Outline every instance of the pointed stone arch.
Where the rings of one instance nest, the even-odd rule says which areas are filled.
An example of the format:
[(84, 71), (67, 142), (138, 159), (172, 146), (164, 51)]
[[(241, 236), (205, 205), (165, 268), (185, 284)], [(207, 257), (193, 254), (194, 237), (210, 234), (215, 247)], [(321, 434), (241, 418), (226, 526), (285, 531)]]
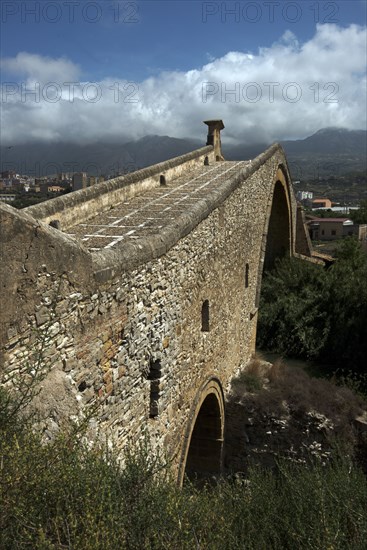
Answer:
[(260, 297), (261, 285), (263, 270), (271, 268), (274, 264), (276, 259), (294, 254), (294, 245), (295, 239), (294, 234), (295, 226), (292, 214), (295, 207), (292, 203), (292, 196), (290, 188), (291, 182), (289, 173), (286, 167), (281, 164), (277, 170), (270, 191), (266, 214), (259, 261), (256, 301), (256, 306), (258, 306)]

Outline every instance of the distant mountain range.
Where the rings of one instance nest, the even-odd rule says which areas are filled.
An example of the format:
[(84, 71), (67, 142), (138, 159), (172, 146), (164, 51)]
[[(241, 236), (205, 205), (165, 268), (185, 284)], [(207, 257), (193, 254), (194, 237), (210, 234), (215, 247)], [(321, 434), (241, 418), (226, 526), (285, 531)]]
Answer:
[[(172, 138), (167, 136), (148, 135), (139, 140), (122, 144), (111, 143), (81, 145), (69, 143), (34, 143), (0, 148), (1, 160), (1, 170), (13, 169), (20, 173), (38, 176), (66, 172), (86, 171), (92, 174), (113, 176), (118, 173), (129, 172), (191, 151), (205, 145), (205, 141)], [(340, 175), (347, 172), (366, 170), (367, 142), (367, 130), (349, 130), (338, 128), (325, 128), (302, 140), (288, 141), (281, 142), (287, 156), (293, 179), (313, 178), (328, 175)], [(223, 150), (225, 158), (230, 159), (245, 160), (253, 158), (267, 148), (271, 144), (265, 143), (255, 145), (225, 146), (225, 136)]]
[(288, 154), (302, 154), (306, 153), (325, 154), (352, 154), (367, 155), (367, 131), (363, 130), (350, 130), (339, 128), (325, 128), (320, 130), (311, 136), (302, 140), (288, 141), (283, 141), (282, 144)]
[(348, 173), (359, 172), (366, 172), (367, 166), (367, 131), (363, 130), (350, 130), (338, 128), (324, 128), (304, 140), (288, 141), (281, 142), (284, 148), (288, 159), (293, 179), (316, 179), (328, 176), (341, 176)]
[[(367, 130), (349, 130), (341, 128), (325, 128), (302, 140), (289, 140), (280, 142), (285, 151), (293, 179), (299, 180), (310, 179), (316, 179), (333, 175), (338, 176), (355, 171), (362, 172), (367, 170)], [(233, 147), (223, 153), (227, 159), (247, 159), (252, 158), (269, 146), (264, 143), (256, 145)]]
[(112, 143), (75, 144), (71, 143), (33, 143), (0, 148), (1, 160), (1, 171), (9, 169), (15, 170), (19, 173), (38, 176), (47, 175), (63, 172), (72, 172), (85, 171), (95, 175), (114, 175), (120, 173), (130, 172), (138, 169), (185, 153), (193, 150), (203, 145), (198, 141), (172, 138), (167, 136), (147, 136), (139, 140), (122, 144)]

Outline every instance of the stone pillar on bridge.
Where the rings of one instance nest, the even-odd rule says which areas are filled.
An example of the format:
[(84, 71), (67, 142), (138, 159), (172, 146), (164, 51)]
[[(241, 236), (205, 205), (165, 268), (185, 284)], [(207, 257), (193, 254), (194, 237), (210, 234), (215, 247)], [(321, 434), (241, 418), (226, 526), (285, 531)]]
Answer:
[(208, 120), (203, 122), (208, 125), (208, 130), (207, 141), (206, 145), (214, 145), (214, 152), (216, 161), (223, 161), (224, 159), (221, 148), (221, 142), (220, 131), (224, 128), (224, 124), (222, 120)]

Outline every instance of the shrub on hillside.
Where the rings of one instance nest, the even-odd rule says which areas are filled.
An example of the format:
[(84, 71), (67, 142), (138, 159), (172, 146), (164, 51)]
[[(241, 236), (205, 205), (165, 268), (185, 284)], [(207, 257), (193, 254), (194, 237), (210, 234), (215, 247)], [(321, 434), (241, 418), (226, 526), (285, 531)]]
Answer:
[(259, 312), (258, 337), (258, 347), (299, 357), (310, 358), (318, 357), (328, 338), (330, 329), (330, 321), (327, 311), (327, 305), (329, 301), (329, 290), (326, 283), (325, 273), (320, 266), (296, 259), (277, 260), (275, 269), (265, 274), (263, 279)]
[(168, 466), (149, 451), (149, 447), (143, 446), (126, 454), (123, 467), (115, 454), (100, 447), (90, 448), (85, 445), (78, 431), (71, 429), (58, 435), (53, 442), (42, 446), (39, 435), (33, 433), (25, 419), (18, 415), (14, 423), (6, 421), (7, 406), (3, 398), (0, 410), (5, 419), (0, 425), (0, 546), (2, 550), (25, 549), (59, 550), (66, 548), (93, 550), (191, 549), (196, 548), (224, 550), (270, 548), (277, 550), (300, 548), (324, 549), (325, 548), (363, 550), (367, 536), (367, 484), (362, 472), (345, 460), (323, 467), (316, 463), (307, 467), (279, 462), (277, 472), (253, 468), (246, 483), (222, 480), (215, 485), (199, 488), (187, 483), (181, 491), (170, 478)]
[(265, 349), (272, 350), (291, 356), (309, 359), (315, 359), (354, 371), (364, 371), (367, 351), (367, 257), (355, 239), (349, 238), (343, 241), (336, 255), (336, 262), (328, 269), (297, 259), (286, 259), (278, 260), (274, 269), (264, 275), (261, 293), (258, 330), (258, 347)]

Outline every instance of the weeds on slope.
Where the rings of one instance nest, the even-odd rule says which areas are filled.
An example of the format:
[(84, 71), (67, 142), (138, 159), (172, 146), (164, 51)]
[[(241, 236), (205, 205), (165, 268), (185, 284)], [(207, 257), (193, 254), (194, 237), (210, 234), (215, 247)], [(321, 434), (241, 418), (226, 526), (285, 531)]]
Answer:
[(367, 538), (367, 481), (363, 473), (342, 457), (326, 467), (316, 461), (306, 466), (278, 461), (276, 473), (252, 467), (246, 480), (219, 480), (216, 484), (199, 488), (187, 482), (180, 490), (171, 477), (169, 465), (160, 457), (155, 457), (146, 444), (127, 452), (123, 467), (114, 452), (101, 447), (89, 449), (73, 430), (59, 434), (52, 443), (45, 445), (20, 415), (6, 422), (6, 405), (9, 401), (1, 391), (2, 411), (0, 442), (0, 546), (3, 550), (22, 549), (76, 549), (80, 550), (153, 549), (289, 549), (364, 549)]

